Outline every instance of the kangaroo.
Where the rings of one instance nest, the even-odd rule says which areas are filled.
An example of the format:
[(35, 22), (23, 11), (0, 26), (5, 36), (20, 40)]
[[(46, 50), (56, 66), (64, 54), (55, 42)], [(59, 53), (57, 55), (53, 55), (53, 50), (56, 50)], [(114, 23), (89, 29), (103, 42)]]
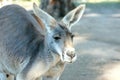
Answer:
[(80, 19), (82, 16), (85, 9), (85, 5), (81, 5), (76, 8), (68, 13), (60, 22), (58, 22), (51, 16), (42, 10), (34, 3), (33, 6), (34, 15), (33, 16), (29, 13), (23, 8), (17, 5), (9, 5), (4, 7), (0, 9), (0, 58), (0, 70), (1, 74), (4, 78), (0, 80), (5, 80), (5, 76), (3, 75), (7, 74), (9, 76), (14, 76), (14, 80), (40, 80), (44, 79), (51, 80), (59, 80), (60, 76), (64, 70), (66, 63), (71, 63), (75, 61), (77, 57), (73, 44), (73, 39), (74, 35), (72, 34), (71, 29)]

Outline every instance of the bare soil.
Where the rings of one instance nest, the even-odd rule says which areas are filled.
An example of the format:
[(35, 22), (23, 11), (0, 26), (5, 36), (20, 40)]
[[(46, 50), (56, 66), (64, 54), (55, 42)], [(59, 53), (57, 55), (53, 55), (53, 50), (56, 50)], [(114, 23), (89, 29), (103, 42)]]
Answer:
[(60, 79), (61, 80), (120, 80), (120, 3), (102, 3), (98, 4), (87, 4), (85, 13), (83, 17), (77, 25), (73, 27), (73, 31), (76, 35), (74, 42), (76, 48), (76, 52), (78, 55), (77, 61), (72, 64), (68, 64), (65, 69)]

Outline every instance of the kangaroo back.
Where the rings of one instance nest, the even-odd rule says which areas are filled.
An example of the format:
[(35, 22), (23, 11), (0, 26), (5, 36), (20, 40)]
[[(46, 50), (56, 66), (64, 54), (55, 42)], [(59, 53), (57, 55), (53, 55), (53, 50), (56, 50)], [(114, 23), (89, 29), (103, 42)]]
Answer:
[[(10, 72), (15, 74), (15, 73), (19, 72), (19, 68), (23, 69), (21, 68), (21, 64), (23, 67), (23, 64), (27, 64), (28, 60), (29, 59), (37, 54), (38, 50), (39, 42), (41, 41), (42, 37), (40, 37), (41, 35), (36, 26), (34, 18), (24, 9), (17, 5), (10, 5), (5, 7), (4, 7), (0, 9), (0, 56), (1, 54), (0, 63), (1, 61), (3, 65), (6, 65), (2, 68), (6, 68), (5, 71), (7, 68), (10, 69), (7, 71), (11, 70)], [(11, 69), (8, 68), (13, 68)]]

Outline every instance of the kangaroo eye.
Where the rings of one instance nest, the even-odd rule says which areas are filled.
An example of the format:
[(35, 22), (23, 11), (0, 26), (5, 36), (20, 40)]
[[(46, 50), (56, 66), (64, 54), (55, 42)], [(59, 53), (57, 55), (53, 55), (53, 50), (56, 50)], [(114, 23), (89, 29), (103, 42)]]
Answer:
[(74, 38), (75, 35), (73, 34), (72, 33), (71, 38)]
[(58, 35), (55, 35), (54, 38), (56, 40), (58, 40), (62, 38)]
[(62, 39), (59, 37), (54, 37), (55, 41), (56, 40)]

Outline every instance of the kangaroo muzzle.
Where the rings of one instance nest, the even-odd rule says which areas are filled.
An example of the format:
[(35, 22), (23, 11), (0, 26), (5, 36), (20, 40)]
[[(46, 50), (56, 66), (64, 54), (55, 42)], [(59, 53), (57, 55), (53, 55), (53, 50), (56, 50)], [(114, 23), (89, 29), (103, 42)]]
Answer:
[(75, 49), (73, 48), (65, 48), (64, 52), (64, 56), (63, 57), (65, 58), (63, 58), (65, 62), (67, 62), (71, 63), (75, 61), (76, 59)]

